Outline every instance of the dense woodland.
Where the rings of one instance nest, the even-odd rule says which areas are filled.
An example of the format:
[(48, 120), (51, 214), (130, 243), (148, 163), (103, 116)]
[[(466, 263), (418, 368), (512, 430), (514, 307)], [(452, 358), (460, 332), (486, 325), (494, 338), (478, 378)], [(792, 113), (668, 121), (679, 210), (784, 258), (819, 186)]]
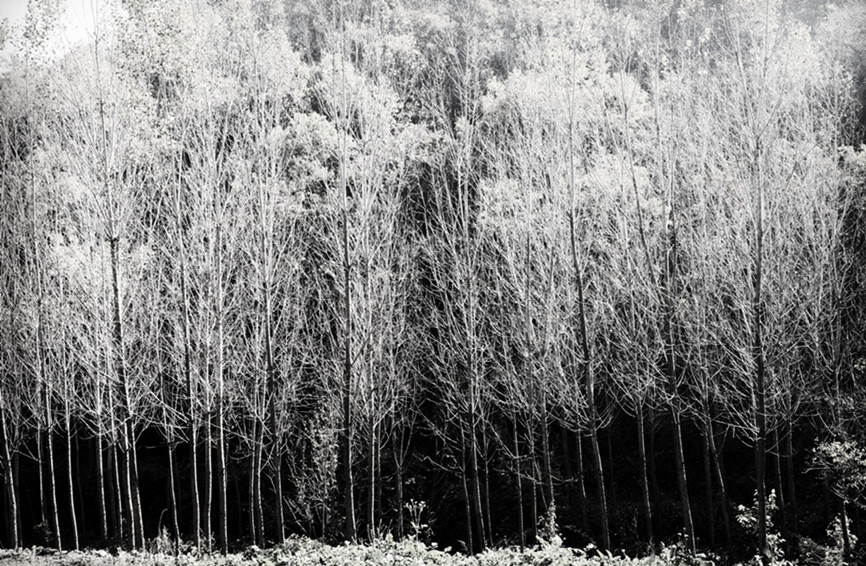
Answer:
[(2, 546), (41, 544), (62, 548), (117, 544), (136, 549), (160, 533), (213, 551), (281, 541), (294, 532), (331, 541), (413, 536), (468, 551), (561, 538), (568, 544), (645, 553), (663, 543), (735, 557), (794, 555), (837, 535), (852, 556), (866, 529), (866, 165), (861, 102), (866, 92), (866, 5), (799, 0), (119, 0), (105, 5), (89, 43), (57, 48), (56, 31), (64, 15), (52, 0), (31, 0), (25, 26), (0, 33), (19, 53), (0, 81), (0, 450)]

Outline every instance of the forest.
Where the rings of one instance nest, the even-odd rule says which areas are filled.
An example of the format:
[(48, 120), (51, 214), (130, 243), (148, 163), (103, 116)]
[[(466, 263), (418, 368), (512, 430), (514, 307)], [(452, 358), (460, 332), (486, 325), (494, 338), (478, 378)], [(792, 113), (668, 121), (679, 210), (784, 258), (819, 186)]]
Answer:
[(821, 556), (853, 564), (866, 559), (866, 7), (854, 0), (118, 0), (99, 3), (98, 24), (86, 42), (56, 46), (64, 11), (58, 0), (30, 0), (24, 25), (0, 27), (0, 40), (18, 47), (0, 82), (0, 547), (145, 549), (156, 537), (217, 554), (306, 538), (331, 543), (410, 539), (473, 555), (495, 548), (558, 544), (645, 556), (674, 545), (684, 557), (711, 553), (724, 563), (753, 558), (763, 564)]

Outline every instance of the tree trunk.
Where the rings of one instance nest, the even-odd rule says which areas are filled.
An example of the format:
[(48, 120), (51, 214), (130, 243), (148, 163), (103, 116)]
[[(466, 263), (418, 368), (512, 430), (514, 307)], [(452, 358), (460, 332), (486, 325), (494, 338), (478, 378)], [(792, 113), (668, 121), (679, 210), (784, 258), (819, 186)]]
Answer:
[(843, 561), (848, 559), (851, 554), (851, 540), (849, 530), (846, 501), (840, 498), (841, 510), (840, 520), (843, 543)]
[(466, 451), (467, 450), (466, 443), (465, 432), (461, 426), (460, 434), (461, 436), (461, 461), (460, 466), (465, 505), (465, 514), (467, 534), (467, 549), (469, 555), (474, 555), (475, 551), (473, 535), (471, 500), (468, 484), (467, 474)]
[(402, 463), (399, 455), (399, 451), (402, 444), (395, 440), (392, 445), (392, 449), (395, 468), (395, 484), (396, 500), (397, 522), (397, 536), (398, 540), (402, 540), (405, 536), (404, 521), (403, 483), (402, 472)]
[(377, 536), (375, 522), (376, 518), (375, 509), (376, 482), (377, 478), (376, 471), (376, 449), (375, 416), (371, 414), (367, 432), (368, 434), (367, 442), (368, 454), (368, 459), (367, 464), (368, 470), (367, 503), (366, 515), (367, 525), (367, 536), (369, 541), (373, 542)]
[(205, 466), (205, 526), (204, 531), (206, 539), (205, 543), (208, 554), (212, 552), (213, 533), (212, 522), (213, 494), (213, 415), (211, 411), (212, 401), (208, 393), (206, 401), (207, 409), (204, 416), (205, 428), (205, 440), (204, 444)]
[(65, 420), (67, 456), (67, 463), (70, 515), (72, 523), (73, 539), (75, 550), (79, 550), (79, 541), (78, 520), (76, 510), (74, 480), (72, 444), (71, 425), (71, 421), (69, 399), (70, 394), (68, 392), (64, 401), (65, 409)]
[(580, 342), (582, 358), (582, 363), (586, 378), (585, 388), (588, 413), (589, 429), (596, 474), (596, 480), (600, 510), (602, 533), (602, 546), (605, 551), (610, 549), (609, 521), (604, 482), (604, 474), (602, 460), (598, 441), (597, 424), (597, 411), (595, 401), (595, 377), (593, 367), (592, 353), (589, 342), (585, 301), (583, 273), (579, 263), (576, 240), (575, 198), (573, 130), (573, 118), (570, 114), (568, 139), (569, 153), (569, 186), (570, 204), (568, 214), (571, 257), (578, 295), (578, 309), (580, 332)]
[(357, 538), (357, 529), (355, 517), (354, 484), (352, 465), (352, 451), (353, 429), (351, 403), (352, 387), (352, 349), (353, 335), (351, 289), (351, 265), (349, 255), (349, 220), (348, 187), (346, 181), (346, 163), (345, 130), (341, 138), (340, 185), (343, 200), (342, 207), (342, 259), (344, 294), (344, 350), (342, 396), (342, 421), (341, 447), (342, 457), (345, 522), (345, 538), (354, 542)]
[(276, 540), (279, 544), (285, 542), (285, 523), (283, 503), (282, 474), (282, 459), (280, 451), (280, 442), (281, 436), (278, 427), (278, 420), (276, 398), (277, 394), (276, 369), (273, 352), (273, 330), (272, 311), (269, 268), (266, 268), (264, 296), (265, 344), (265, 359), (267, 375), (267, 390), (266, 395), (269, 400), (269, 418), (272, 457), (272, 482), (275, 487), (276, 509), (277, 514), (276, 519), (277, 535)]
[(766, 565), (770, 560), (767, 538), (766, 507), (765, 478), (766, 438), (766, 420), (765, 363), (763, 343), (763, 321), (762, 274), (763, 264), (762, 260), (763, 236), (763, 180), (760, 171), (759, 146), (756, 150), (755, 159), (758, 171), (757, 190), (756, 222), (754, 238), (754, 250), (752, 284), (752, 313), (753, 323), (752, 352), (755, 368), (754, 395), (756, 399), (755, 418), (757, 436), (755, 444), (755, 463), (758, 505), (758, 550), (762, 563)]
[(687, 547), (692, 554), (696, 552), (695, 544), (694, 527), (688, 493), (686, 469), (684, 459), (680, 415), (678, 410), (672, 405), (673, 429), (675, 460), (676, 471), (682, 518), (684, 526)]
[(37, 422), (35, 434), (37, 446), (37, 468), (39, 495), (39, 502), (40, 504), (39, 513), (40, 524), (47, 525), (47, 514), (48, 516), (45, 494), (44, 449), (43, 432)]
[(520, 549), (522, 553), (525, 548), (524, 503), (523, 496), (521, 464), (521, 459), (519, 447), (517, 420), (516, 415), (513, 421), (514, 462), (518, 501), (518, 528)]
[(470, 416), (470, 458), (471, 476), (472, 498), (478, 536), (478, 547), (479, 551), (483, 551), (485, 547), (485, 539), (486, 539), (480, 483), (478, 457), (477, 425), (475, 412), (472, 410)]
[(606, 495), (605, 491), (603, 466), (601, 453), (598, 438), (597, 428), (592, 417), (590, 419), (590, 437), (595, 469), (597, 494), (601, 516), (602, 538), (602, 547), (605, 551), (610, 549), (610, 543), (609, 524)]
[(47, 434), (48, 452), (49, 486), (50, 491), (51, 513), (52, 523), (57, 550), (62, 550), (62, 539), (60, 530), (59, 513), (57, 502), (56, 475), (55, 464), (53, 432), (52, 431), (51, 420), (49, 417)]
[(707, 523), (709, 534), (711, 548), (716, 548), (716, 536), (712, 474), (711, 454), (709, 437), (710, 431), (709, 424), (710, 416), (705, 413), (703, 448), (704, 480), (705, 486), (705, 510), (707, 517)]
[[(190, 439), (189, 443), (190, 459), (190, 484), (192, 500), (191, 510), (192, 520), (193, 539), (196, 549), (200, 549), (202, 544), (201, 535), (200, 513), (201, 505), (198, 481), (198, 427), (193, 414), (195, 409), (190, 409)], [(190, 394), (190, 407), (194, 404), (193, 398)], [(191, 386), (191, 378), (188, 382), (188, 390)]]
[(143, 549), (145, 544), (145, 538), (142, 509), (139, 486), (139, 478), (136, 437), (133, 432), (131, 444), (132, 471), (132, 486), (134, 519), (138, 536), (138, 540), (137, 547)]
[(101, 428), (101, 424), (98, 424), (98, 430), (94, 440), (95, 446), (97, 477), (97, 494), (99, 517), (99, 525), (101, 541), (104, 543), (108, 540), (108, 515), (105, 488), (105, 477)]
[(176, 546), (175, 551), (179, 553), (179, 548), (181, 537), (179, 529), (177, 498), (176, 487), (176, 477), (174, 459), (174, 444), (170, 439), (167, 443), (167, 453), (168, 459), (170, 510), (172, 522), (172, 530)]
[(226, 449), (225, 445), (224, 406), (224, 388), (221, 332), (218, 332), (220, 343), (218, 356), (218, 383), (217, 416), (218, 437), (217, 442), (217, 473), (219, 513), (218, 518), (218, 526), (219, 540), (222, 554), (227, 554), (228, 548), (227, 516), (228, 512), (227, 505)]
[(190, 303), (184, 234), (181, 216), (181, 188), (179, 182), (176, 187), (175, 204), (175, 221), (177, 233), (181, 291), (181, 312), (183, 351), (183, 379), (186, 386), (187, 406), (188, 436), (190, 456), (190, 485), (192, 502), (191, 506), (193, 541), (196, 549), (200, 549), (202, 545), (200, 520), (201, 504), (198, 480), (198, 421), (196, 407), (196, 400), (198, 393), (193, 380), (192, 369), (192, 353), (190, 319)]
[(538, 510), (538, 478), (538, 468), (536, 456), (535, 433), (533, 419), (530, 417), (527, 427), (527, 432), (529, 443), (528, 452), (531, 477), (531, 516), (532, 526), (533, 544), (537, 544), (539, 535), (538, 526), (539, 521)]
[(259, 546), (265, 546), (265, 534), (263, 504), (262, 474), (263, 464), (264, 438), (264, 423), (257, 421), (257, 435), (255, 439), (255, 448), (254, 507), (256, 519), (256, 541)]
[(125, 532), (121, 518), (122, 514), (122, 503), (123, 499), (121, 489), (120, 476), (116, 442), (113, 438), (108, 447), (108, 465), (109, 481), (107, 482), (108, 492), (109, 513), (111, 524), (112, 538), (119, 543), (124, 540)]
[[(251, 540), (255, 541), (256, 534), (257, 530), (256, 526), (255, 503), (255, 476), (256, 478), (255, 464), (256, 460), (255, 455), (255, 448), (253, 445), (253, 452), (249, 458), (249, 471), (248, 494), (248, 499), (247, 503), (248, 509), (248, 517), (249, 535)], [(253, 444), (255, 443), (256, 431), (256, 426), (254, 423), (253, 430)]]
[(658, 503), (660, 496), (660, 489), (658, 483), (658, 479), (656, 461), (656, 448), (655, 411), (651, 406), (648, 410), (648, 421), (649, 425), (648, 430), (649, 441), (648, 462), (652, 500), (654, 503)]
[(3, 456), (4, 482), (6, 494), (8, 534), (11, 548), (16, 549), (20, 547), (21, 540), (18, 516), (18, 506), (17, 487), (13, 464), (13, 454), (11, 437), (7, 420), (7, 411), (2, 388), (0, 388), (0, 433), (3, 439)]
[[(74, 457), (74, 473), (76, 496), (78, 501), (84, 501), (81, 479), (82, 476), (80, 463), (82, 451), (80, 447), (80, 442), (79, 433), (73, 434), (74, 444), (74, 449), (73, 453)], [(87, 525), (88, 523), (87, 519), (86, 506), (81, 506), (79, 518), (81, 525)]]
[(645, 533), (648, 544), (652, 547), (654, 546), (654, 540), (653, 517), (647, 472), (647, 459), (644, 428), (643, 401), (638, 401), (637, 405), (636, 418), (638, 430), (638, 447), (642, 504), (644, 508), (645, 522)]
[[(492, 525), (490, 505), (489, 469), (488, 459), (486, 456), (483, 460), (484, 486), (484, 491), (483, 496), (485, 522), (487, 526), (487, 545), (492, 548), (493, 544), (493, 540)], [(486, 446), (486, 441), (482, 443)]]
[[(16, 487), (21, 485), (20, 478), (20, 459), (19, 454), (17, 451), (12, 454), (12, 466), (11, 477), (12, 475), (11, 483)], [(21, 505), (18, 505), (17, 512), (15, 519), (18, 529), (18, 539), (16, 544), (19, 548), (23, 543), (23, 535), (21, 530), (22, 520), (22, 512)]]
[(575, 500), (573, 483), (574, 481), (574, 473), (572, 463), (572, 459), (570, 443), (570, 432), (564, 428), (560, 428), (560, 448), (562, 453), (563, 469), (564, 476), (567, 480), (563, 482), (562, 488), (569, 508), (572, 512), (575, 508)]
[(798, 522), (798, 515), (795, 482), (794, 457), (793, 444), (792, 438), (793, 432), (792, 420), (790, 416), (786, 420), (786, 432), (785, 436), (786, 446), (786, 461), (788, 488), (789, 521), (792, 545), (796, 547), (796, 539), (799, 531)]
[(578, 432), (575, 436), (576, 440), (577, 454), (577, 469), (578, 491), (578, 499), (581, 515), (581, 523), (583, 531), (586, 536), (591, 538), (591, 534), (587, 504), (587, 499), (585, 483), (585, 472), (583, 452), (583, 443), (581, 434)]
[(119, 238), (114, 234), (109, 234), (109, 241), (111, 276), (112, 310), (112, 344), (114, 356), (114, 368), (118, 381), (120, 405), (120, 410), (122, 417), (122, 445), (124, 470), (123, 475), (126, 490), (125, 499), (126, 517), (128, 522), (130, 534), (129, 539), (131, 545), (135, 548), (137, 541), (136, 524), (136, 505), (137, 495), (132, 476), (133, 460), (135, 453), (131, 402), (125, 362), (123, 323), (121, 308), (120, 272), (119, 259)]
[(553, 480), (553, 475), (550, 455), (549, 436), (549, 429), (547, 421), (546, 411), (543, 411), (541, 422), (542, 448), (542, 458), (544, 481), (546, 492), (546, 525), (545, 523), (546, 536), (550, 537), (555, 534), (556, 520), (556, 511)]
[[(384, 516), (383, 511), (383, 498), (382, 493), (384, 486), (381, 463), (382, 453), (382, 444), (383, 440), (377, 427), (376, 442), (375, 475), (377, 479), (375, 492), (376, 502), (376, 515), (378, 518), (379, 523), (381, 523)], [(382, 534), (377, 525), (377, 537)]]
[(774, 428), (773, 435), (773, 441), (776, 449), (773, 454), (775, 477), (775, 481), (777, 488), (777, 503), (780, 519), (780, 530), (782, 537), (786, 542), (790, 541), (788, 525), (787, 507), (786, 503), (784, 487), (782, 476), (781, 445), (779, 441), (778, 429)]
[(719, 489), (721, 498), (721, 509), (724, 526), (725, 527), (726, 547), (731, 550), (733, 542), (732, 537), (733, 532), (730, 514), (730, 504), (727, 489), (727, 483), (725, 477), (723, 456), (717, 445), (713, 428), (713, 422), (711, 418), (708, 422), (710, 448), (715, 464), (716, 478), (719, 485)]
[(121, 439), (119, 469), (118, 480), (119, 478), (118, 492), (121, 496), (120, 517), (122, 527), (125, 527), (125, 536), (124, 540), (127, 548), (135, 549), (136, 537), (134, 518), (134, 509), (132, 501), (131, 482), (131, 462), (128, 431), (123, 425), (121, 428)]

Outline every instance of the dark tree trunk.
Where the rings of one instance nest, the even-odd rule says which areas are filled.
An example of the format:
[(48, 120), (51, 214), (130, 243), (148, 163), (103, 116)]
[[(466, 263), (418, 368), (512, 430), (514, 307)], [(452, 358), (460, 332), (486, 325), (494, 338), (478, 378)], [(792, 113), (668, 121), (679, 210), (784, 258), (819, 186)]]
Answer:
[(793, 427), (790, 415), (786, 421), (786, 432), (785, 436), (786, 446), (786, 461), (788, 488), (789, 520), (789, 528), (792, 546), (796, 546), (796, 540), (799, 531), (797, 502), (795, 484), (794, 456), (792, 434), (793, 436)]
[(577, 479), (578, 495), (581, 517), (581, 523), (584, 534), (588, 537), (591, 537), (591, 534), (587, 504), (587, 499), (585, 483), (585, 472), (583, 452), (583, 442), (581, 434), (577, 433), (575, 436), (577, 451)]
[(513, 423), (514, 462), (518, 501), (518, 531), (520, 548), (521, 552), (524, 550), (526, 542), (525, 537), (524, 512), (524, 505), (522, 481), (521, 460), (519, 445), (517, 422), (516, 416)]
[(716, 442), (716, 437), (713, 428), (713, 420), (711, 419), (707, 422), (708, 430), (708, 438), (710, 445), (711, 455), (713, 456), (716, 479), (719, 486), (721, 511), (725, 530), (725, 542), (728, 549), (732, 549), (732, 524), (730, 514), (730, 504), (727, 489), (727, 484), (724, 469), (724, 461), (722, 453)]
[(645, 442), (643, 404), (640, 400), (637, 404), (637, 411), (636, 418), (638, 431), (638, 446), (640, 477), (641, 493), (645, 519), (645, 534), (647, 542), (652, 547), (654, 545), (653, 513), (650, 498), (649, 486), (647, 472), (647, 458)]
[(7, 412), (2, 389), (0, 389), (0, 434), (3, 440), (3, 458), (4, 482), (7, 505), (6, 506), (6, 516), (8, 536), (11, 548), (19, 548), (21, 543), (16, 476), (13, 470), (13, 454), (11, 436), (7, 419)]
[(710, 543), (711, 548), (716, 548), (716, 534), (714, 504), (714, 493), (713, 491), (711, 453), (709, 435), (711, 434), (709, 424), (710, 415), (705, 414), (703, 445), (704, 480), (705, 486), (705, 510), (707, 518), (707, 525)]

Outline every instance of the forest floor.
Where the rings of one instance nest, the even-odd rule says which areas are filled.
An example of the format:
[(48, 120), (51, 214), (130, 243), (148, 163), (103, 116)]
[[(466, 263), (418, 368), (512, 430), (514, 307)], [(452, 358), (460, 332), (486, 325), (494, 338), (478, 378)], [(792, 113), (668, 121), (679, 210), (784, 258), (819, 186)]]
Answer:
[(696, 557), (686, 557), (675, 547), (666, 548), (660, 555), (641, 558), (631, 558), (598, 552), (592, 548), (585, 550), (572, 549), (556, 544), (546, 544), (521, 551), (515, 547), (494, 549), (472, 556), (435, 549), (416, 541), (395, 541), (386, 539), (372, 543), (334, 546), (303, 538), (293, 538), (283, 544), (264, 549), (251, 546), (242, 552), (225, 555), (213, 554), (198, 555), (191, 553), (175, 555), (159, 552), (118, 551), (111, 553), (104, 550), (69, 551), (60, 552), (40, 547), (21, 550), (0, 550), (0, 566), (34, 565), (39, 566), (151, 566), (167, 565), (188, 566), (477, 566), (634, 566), (664, 566), (678, 564), (701, 566), (715, 565), (713, 561), (700, 555)]

